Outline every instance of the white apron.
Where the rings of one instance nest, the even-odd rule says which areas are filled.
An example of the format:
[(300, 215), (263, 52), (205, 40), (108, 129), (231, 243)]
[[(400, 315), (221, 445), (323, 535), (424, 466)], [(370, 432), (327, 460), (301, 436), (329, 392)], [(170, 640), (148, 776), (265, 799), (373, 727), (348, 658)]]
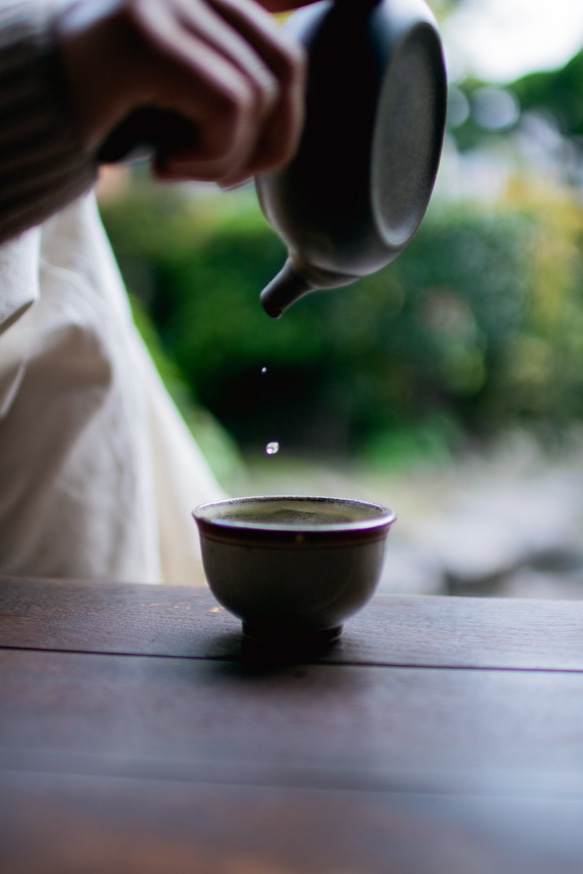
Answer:
[(189, 511), (198, 503), (222, 495), (190, 433), (170, 399), (133, 324), (123, 284), (100, 221), (93, 196), (89, 194), (38, 228), (0, 247), (0, 537), (0, 573), (149, 582), (203, 584), (197, 532)]

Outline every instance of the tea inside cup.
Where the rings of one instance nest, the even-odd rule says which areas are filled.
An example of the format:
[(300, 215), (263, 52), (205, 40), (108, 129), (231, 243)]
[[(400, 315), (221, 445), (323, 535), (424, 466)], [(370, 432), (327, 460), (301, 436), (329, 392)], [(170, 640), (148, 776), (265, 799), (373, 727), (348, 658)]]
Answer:
[(258, 496), (230, 499), (201, 505), (192, 512), (199, 530), (204, 570), (211, 590), (219, 602), (242, 621), (245, 636), (256, 640), (280, 643), (299, 639), (330, 642), (339, 637), (345, 620), (363, 607), (374, 593), (383, 567), (388, 532), (395, 519), (393, 511), (374, 503), (342, 498), (298, 496)]

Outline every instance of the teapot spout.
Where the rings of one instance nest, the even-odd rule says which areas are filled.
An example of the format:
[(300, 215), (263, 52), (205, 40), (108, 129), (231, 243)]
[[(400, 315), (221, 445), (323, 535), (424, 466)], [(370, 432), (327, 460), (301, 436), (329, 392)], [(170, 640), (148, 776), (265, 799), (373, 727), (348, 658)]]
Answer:
[(280, 271), (263, 290), (260, 295), (260, 301), (267, 314), (273, 318), (279, 318), (283, 312), (302, 296), (316, 289), (317, 285), (308, 278), (305, 273), (298, 269), (289, 257)]
[(283, 267), (270, 283), (264, 288), (260, 295), (260, 301), (267, 314), (273, 318), (279, 318), (281, 314), (300, 298), (313, 291), (325, 288), (332, 288), (352, 283), (357, 280), (358, 276), (331, 273), (303, 268), (301, 261), (288, 257)]

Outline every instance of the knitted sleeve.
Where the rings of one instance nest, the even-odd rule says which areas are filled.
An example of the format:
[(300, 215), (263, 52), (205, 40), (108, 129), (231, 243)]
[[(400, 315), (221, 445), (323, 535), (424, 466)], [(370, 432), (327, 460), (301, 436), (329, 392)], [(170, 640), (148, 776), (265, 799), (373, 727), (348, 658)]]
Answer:
[(42, 0), (0, 0), (0, 243), (41, 222), (91, 187), (97, 171), (94, 159), (84, 152), (67, 99), (54, 48), (51, 42), (47, 3)]

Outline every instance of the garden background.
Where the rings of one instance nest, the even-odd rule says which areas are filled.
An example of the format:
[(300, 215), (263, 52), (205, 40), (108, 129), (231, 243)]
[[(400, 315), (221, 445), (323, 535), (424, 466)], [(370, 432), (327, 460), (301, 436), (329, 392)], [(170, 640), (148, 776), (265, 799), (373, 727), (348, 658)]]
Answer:
[[(389, 591), (582, 597), (583, 589), (583, 363), (583, 50), (557, 66), (504, 81), (480, 77), (455, 54), (455, 26), (475, 3), (467, 1), (432, 5), (443, 24), (450, 77), (448, 126), (436, 191), (427, 215), (409, 248), (384, 270), (347, 288), (310, 295), (275, 322), (264, 314), (257, 295), (283, 264), (285, 250), (260, 213), (252, 185), (226, 194), (206, 185), (153, 185), (144, 166), (105, 169), (99, 191), (102, 216), (131, 296), (137, 322), (170, 390), (223, 486), (232, 493), (313, 491), (379, 499), (391, 504), (400, 516), (383, 584)], [(276, 456), (264, 453), (269, 441), (281, 444)]]

